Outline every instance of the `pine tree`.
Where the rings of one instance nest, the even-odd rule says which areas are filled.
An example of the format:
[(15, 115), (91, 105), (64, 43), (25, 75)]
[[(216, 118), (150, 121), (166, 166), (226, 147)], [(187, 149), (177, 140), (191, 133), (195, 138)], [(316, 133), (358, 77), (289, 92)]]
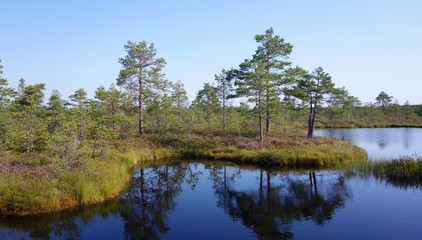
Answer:
[(118, 62), (122, 64), (122, 71), (121, 69), (117, 81), (117, 85), (122, 86), (128, 91), (137, 92), (136, 96), (138, 101), (139, 115), (139, 134), (144, 136), (144, 98), (149, 86), (153, 81), (162, 76), (161, 72), (167, 62), (162, 58), (156, 58), (156, 50), (153, 43), (148, 46), (147, 42), (143, 41), (138, 43), (128, 41), (124, 47), (127, 54), (124, 58), (120, 58)]

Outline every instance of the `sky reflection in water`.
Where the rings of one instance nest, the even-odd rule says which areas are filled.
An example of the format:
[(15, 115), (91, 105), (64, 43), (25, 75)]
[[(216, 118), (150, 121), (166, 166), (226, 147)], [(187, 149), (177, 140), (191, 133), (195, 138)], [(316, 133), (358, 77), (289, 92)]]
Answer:
[(388, 159), (396, 159), (402, 156), (422, 156), (422, 128), (360, 128), (356, 129), (319, 129), (315, 131), (315, 135), (324, 136), (328, 136), (334, 138), (347, 140), (367, 150), (369, 158), (373, 160)]
[(204, 163), (180, 163), (139, 169), (135, 172), (132, 185), (120, 198), (106, 203), (71, 211), (20, 218), (0, 218), (0, 239), (42, 238), (47, 239), (229, 239), (412, 239), (422, 234), (422, 230), (419, 226), (419, 218), (422, 213), (422, 195), (419, 189), (403, 189), (369, 177), (361, 177), (342, 171), (277, 171), (252, 167), (230, 166), (206, 162)]

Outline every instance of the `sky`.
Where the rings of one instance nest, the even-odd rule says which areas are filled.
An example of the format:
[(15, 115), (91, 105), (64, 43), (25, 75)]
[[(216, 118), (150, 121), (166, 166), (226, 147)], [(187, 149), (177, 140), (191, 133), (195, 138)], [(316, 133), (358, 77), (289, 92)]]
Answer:
[(250, 58), (258, 46), (253, 37), (272, 27), (275, 33), (294, 46), (290, 59), (293, 66), (300, 66), (310, 71), (320, 66), (331, 75), (336, 87), (345, 87), (351, 95), (358, 97), (363, 103), (374, 102), (377, 95), (383, 90), (403, 104), (406, 100), (413, 104), (422, 104), (422, 13), (422, 0), (356, 0), (350, 1), (328, 0), (195, 0), (156, 0), (152, 1), (134, 0), (74, 0), (70, 1), (48, 0), (1, 0), (0, 5), (0, 57), (3, 67), (3, 75), (12, 87), (17, 87), (19, 78), (24, 78), (27, 84), (45, 83), (47, 97), (55, 88), (66, 98), (80, 88), (84, 88), (92, 98), (98, 86), (108, 87), (115, 82), (121, 67), (117, 60), (125, 56), (124, 46), (128, 40), (135, 42), (146, 41), (155, 45), (158, 57), (163, 57), (167, 62), (164, 72), (168, 80), (183, 82), (191, 101), (206, 82), (214, 83), (214, 74), (220, 73), (222, 69), (236, 68), (245, 59)]

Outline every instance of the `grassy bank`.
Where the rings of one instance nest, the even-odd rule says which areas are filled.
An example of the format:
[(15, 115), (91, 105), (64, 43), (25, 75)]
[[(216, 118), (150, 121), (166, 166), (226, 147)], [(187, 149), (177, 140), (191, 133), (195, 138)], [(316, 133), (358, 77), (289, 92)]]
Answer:
[(137, 151), (133, 150), (126, 153), (115, 153), (115, 155), (106, 159), (93, 159), (85, 160), (76, 167), (56, 173), (50, 174), (41, 174), (35, 170), (17, 174), (13, 173), (0, 175), (0, 213), (10, 215), (23, 215), (35, 213), (48, 212), (79, 206), (87, 205), (104, 201), (118, 195), (126, 187), (131, 175), (131, 170), (134, 166), (142, 161), (147, 161), (171, 156), (173, 152), (163, 149), (159, 149), (153, 150), (144, 149)]
[(272, 166), (301, 167), (312, 167), (335, 166), (351, 164), (359, 160), (367, 160), (367, 153), (362, 149), (343, 141), (317, 137), (312, 139), (297, 139), (273, 140), (260, 146), (253, 142), (245, 144), (248, 146), (239, 148), (231, 145), (223, 146), (214, 149), (192, 148), (181, 151), (181, 155), (185, 158), (198, 159), (211, 159), (229, 161), (240, 163), (254, 164)]
[(268, 139), (263, 145), (245, 138), (226, 138), (211, 136), (192, 136), (188, 138), (172, 137), (162, 138), (155, 136), (149, 136), (143, 139), (135, 138), (130, 141), (109, 143), (111, 151), (105, 156), (93, 159), (86, 159), (74, 166), (55, 166), (48, 165), (19, 167), (15, 169), (15, 162), (8, 161), (0, 177), (0, 213), (10, 215), (23, 215), (35, 213), (49, 212), (68, 208), (87, 205), (104, 201), (117, 196), (124, 190), (130, 180), (133, 167), (140, 163), (158, 159), (184, 157), (182, 158), (196, 159), (221, 160), (242, 163), (272, 166), (291, 166), (299, 167), (310, 166), (314, 167), (325, 166), (334, 166), (351, 163), (360, 160), (366, 160), (366, 153), (361, 149), (342, 141), (319, 137), (312, 139), (302, 138)]

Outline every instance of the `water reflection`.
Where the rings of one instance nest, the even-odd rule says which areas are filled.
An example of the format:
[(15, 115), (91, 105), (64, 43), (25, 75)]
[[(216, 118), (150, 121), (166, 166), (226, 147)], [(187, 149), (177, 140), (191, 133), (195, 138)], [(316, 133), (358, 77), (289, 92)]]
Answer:
[(160, 239), (160, 235), (167, 233), (170, 229), (168, 222), (168, 214), (175, 210), (176, 204), (175, 199), (182, 190), (181, 184), (187, 182), (193, 189), (199, 180), (199, 176), (203, 173), (199, 171), (194, 171), (195, 164), (175, 164), (159, 166), (147, 169), (142, 168), (136, 171), (134, 175), (134, 184), (127, 193), (122, 196), (121, 213), (122, 218), (125, 223), (124, 232), (125, 239)]
[(117, 216), (119, 213), (119, 200), (113, 200), (97, 205), (86, 207), (79, 209), (69, 210), (53, 213), (21, 217), (6, 217), (0, 218), (0, 239), (54, 239), (58, 238), (69, 239), (81, 239), (81, 232), (80, 225), (89, 226), (92, 221), (97, 218), (107, 219), (113, 216)]
[[(186, 164), (166, 165), (148, 168), (141, 168), (135, 171), (133, 178), (133, 183), (126, 193), (122, 195), (121, 199), (116, 199), (99, 205), (84, 207), (84, 208), (34, 216), (18, 217), (8, 217), (0, 218), (0, 239), (55, 239), (59, 238), (68, 239), (96, 239), (100, 233), (98, 231), (90, 232), (85, 230), (83, 235), (81, 229), (96, 228), (90, 223), (102, 220), (108, 222), (113, 222), (112, 217), (121, 219), (107, 230), (113, 232), (112, 236), (109, 234), (104, 237), (111, 239), (160, 239), (163, 234), (167, 233), (170, 229), (167, 219), (169, 214), (175, 209), (176, 205), (175, 199), (182, 190), (181, 183), (188, 183), (193, 189), (198, 182), (202, 171), (196, 170), (197, 164)], [(123, 224), (123, 229), (119, 229), (119, 224)]]
[[(134, 172), (132, 184), (120, 198), (101, 204), (57, 213), (15, 218), (0, 218), (0, 239), (165, 239), (174, 238), (231, 239), (235, 238), (248, 239), (288, 239), (304, 237), (303, 225), (308, 233), (320, 233), (326, 231), (338, 231), (359, 239), (354, 230), (355, 226), (363, 229), (374, 220), (388, 225), (379, 216), (383, 216), (396, 205), (403, 193), (389, 186), (387, 190), (385, 184), (375, 181), (371, 175), (363, 176), (353, 172), (333, 171), (279, 171), (243, 166), (233, 166), (215, 163), (183, 163), (178, 163), (139, 169)], [(356, 210), (359, 214), (368, 215), (369, 220), (361, 218), (348, 228), (348, 224), (339, 225), (339, 221), (347, 221), (355, 218)], [(401, 213), (407, 211), (406, 206), (416, 206), (411, 212), (416, 210), (420, 201), (408, 201), (399, 205)], [(407, 220), (406, 216), (393, 215), (398, 219)], [(322, 238), (332, 237), (331, 232), (326, 232)], [(381, 209), (373, 206), (374, 202), (378, 206), (388, 206)], [(366, 176), (368, 183), (360, 184)], [(353, 203), (356, 199), (360, 200), (357, 206)], [(365, 205), (365, 198), (369, 198), (368, 205)], [(222, 228), (225, 234), (218, 233)], [(370, 236), (373, 232), (364, 232)], [(350, 201), (353, 195), (354, 201)], [(192, 225), (186, 226), (186, 222)]]
[(328, 136), (334, 138), (346, 140), (363, 148), (367, 151), (370, 158), (374, 160), (385, 159), (396, 159), (402, 156), (416, 155), (421, 156), (422, 153), (420, 147), (422, 143), (422, 128), (383, 128), (367, 129), (363, 128), (361, 129), (322, 129), (316, 130), (315, 134), (318, 135)]
[(403, 131), (402, 141), (403, 143), (404, 148), (407, 150), (411, 147), (412, 141), (411, 143), (410, 139), (413, 139), (413, 132), (411, 128), (405, 128)]
[(228, 173), (226, 166), (212, 166), (210, 169), (210, 175), (213, 182), (213, 188), (218, 200), (218, 206), (224, 209), (225, 213), (230, 215), (233, 221), (240, 221), (247, 227), (251, 229), (255, 232), (259, 239), (291, 239), (295, 234), (290, 230), (294, 221), (312, 220), (316, 225), (322, 225), (331, 219), (337, 208), (344, 207), (345, 201), (352, 195), (345, 182), (344, 177), (338, 177), (327, 181), (323, 181), (323, 175), (318, 179), (314, 171), (311, 172), (298, 174), (286, 173), (282, 174), (270, 171), (259, 170), (259, 179), (254, 190), (239, 190), (234, 187), (236, 176), (241, 176), (241, 170), (237, 169)]

